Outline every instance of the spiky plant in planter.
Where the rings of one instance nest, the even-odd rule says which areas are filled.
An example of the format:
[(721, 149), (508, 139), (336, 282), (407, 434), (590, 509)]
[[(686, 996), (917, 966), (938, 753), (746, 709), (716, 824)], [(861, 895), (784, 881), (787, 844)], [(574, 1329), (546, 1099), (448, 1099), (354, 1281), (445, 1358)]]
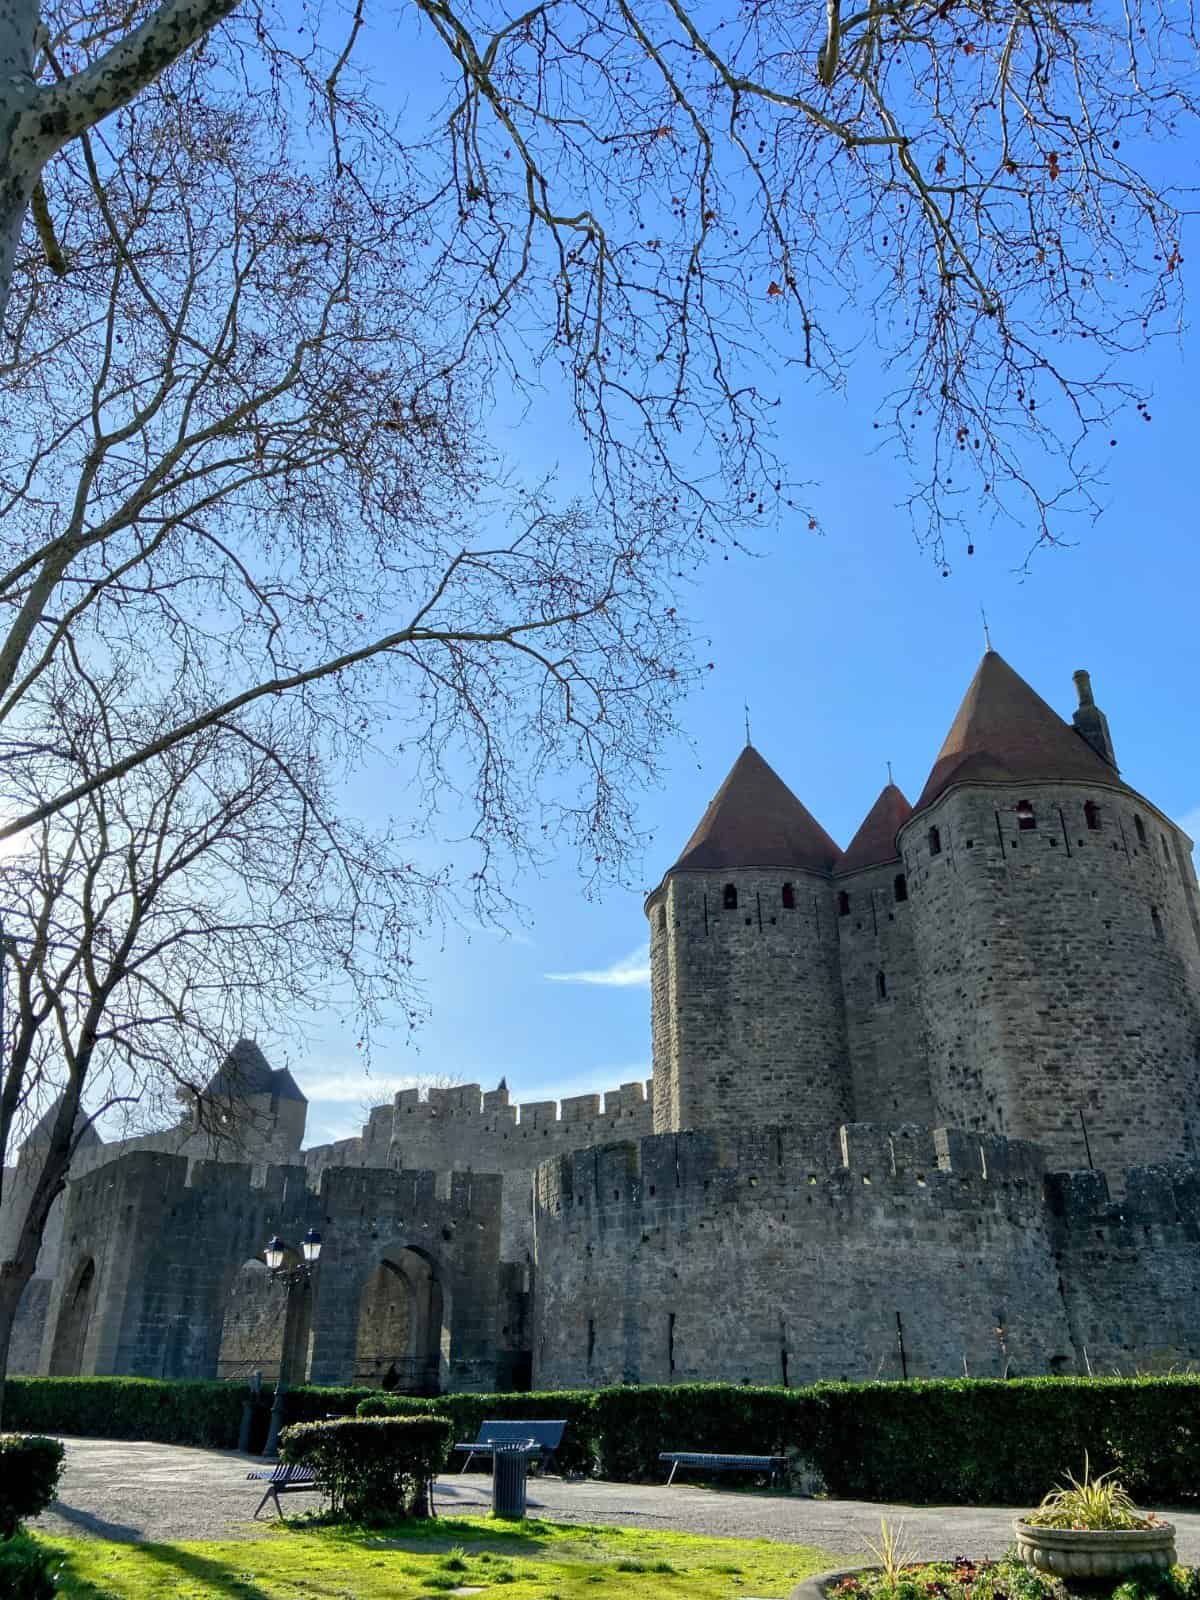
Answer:
[(1086, 1456), (1082, 1480), (1068, 1473), (1066, 1483), (1048, 1493), (1037, 1510), (1013, 1522), (1019, 1556), (1029, 1566), (1066, 1578), (1109, 1578), (1135, 1571), (1165, 1571), (1175, 1563), (1175, 1527), (1152, 1513), (1141, 1512), (1112, 1472), (1092, 1476)]

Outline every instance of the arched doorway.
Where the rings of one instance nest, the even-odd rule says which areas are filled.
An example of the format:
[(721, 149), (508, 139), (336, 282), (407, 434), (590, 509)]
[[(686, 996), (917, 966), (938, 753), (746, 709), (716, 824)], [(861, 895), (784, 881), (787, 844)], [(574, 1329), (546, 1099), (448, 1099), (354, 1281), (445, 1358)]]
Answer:
[(382, 1386), (409, 1393), (426, 1394), (439, 1393), (449, 1354), (448, 1311), (444, 1287), (432, 1260), (419, 1250), (405, 1247), (388, 1251), (366, 1279), (359, 1301), (354, 1382), (375, 1387)]
[(70, 1281), (60, 1309), (51, 1355), (50, 1376), (75, 1376), (81, 1373), (88, 1329), (93, 1308), (96, 1272), (94, 1259), (89, 1257), (77, 1268)]

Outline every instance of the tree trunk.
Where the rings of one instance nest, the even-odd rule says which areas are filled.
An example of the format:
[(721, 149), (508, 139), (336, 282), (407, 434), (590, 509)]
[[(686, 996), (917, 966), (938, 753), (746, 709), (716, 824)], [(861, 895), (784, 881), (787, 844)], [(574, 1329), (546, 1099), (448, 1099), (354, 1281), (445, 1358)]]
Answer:
[(20, 1302), (25, 1289), (33, 1274), (33, 1262), (7, 1261), (0, 1263), (0, 1431), (3, 1431), (3, 1420), (5, 1385), (13, 1331)]

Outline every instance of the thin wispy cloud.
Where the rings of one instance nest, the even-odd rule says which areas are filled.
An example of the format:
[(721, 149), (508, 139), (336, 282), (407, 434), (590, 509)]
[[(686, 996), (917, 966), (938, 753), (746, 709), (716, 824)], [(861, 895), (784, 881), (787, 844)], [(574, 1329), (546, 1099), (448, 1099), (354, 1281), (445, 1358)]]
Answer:
[(418, 1074), (390, 1075), (385, 1073), (343, 1070), (307, 1071), (298, 1067), (294, 1072), (307, 1098), (311, 1101), (360, 1104), (383, 1104), (399, 1090), (418, 1086), (427, 1081)]
[(561, 973), (547, 973), (543, 975), (550, 982), (571, 983), (605, 987), (622, 988), (648, 987), (650, 982), (649, 946), (643, 945), (633, 952), (615, 961), (609, 967)]

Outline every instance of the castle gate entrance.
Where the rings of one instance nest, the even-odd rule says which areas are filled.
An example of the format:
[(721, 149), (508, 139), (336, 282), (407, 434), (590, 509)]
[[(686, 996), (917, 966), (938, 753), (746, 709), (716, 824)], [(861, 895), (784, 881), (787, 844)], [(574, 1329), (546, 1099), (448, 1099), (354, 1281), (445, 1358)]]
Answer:
[(62, 1303), (52, 1348), (49, 1371), (52, 1376), (80, 1376), (89, 1323), (94, 1303), (95, 1261), (89, 1256), (77, 1269)]
[(391, 1249), (368, 1276), (360, 1295), (356, 1342), (354, 1383), (389, 1388), (405, 1393), (430, 1394), (440, 1393), (443, 1364), (449, 1356), (449, 1321), (446, 1290), (431, 1258), (415, 1248)]

